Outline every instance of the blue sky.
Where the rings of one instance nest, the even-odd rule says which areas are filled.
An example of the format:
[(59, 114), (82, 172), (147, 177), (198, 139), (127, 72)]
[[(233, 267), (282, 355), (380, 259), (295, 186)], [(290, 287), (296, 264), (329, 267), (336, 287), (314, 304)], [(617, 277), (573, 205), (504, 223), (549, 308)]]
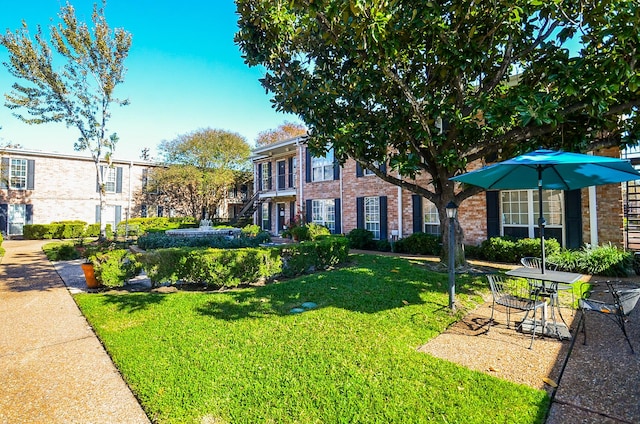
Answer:
[[(108, 0), (105, 11), (107, 21), (111, 27), (121, 27), (132, 33), (133, 39), (129, 57), (125, 63), (128, 70), (124, 82), (116, 89), (116, 96), (130, 99), (130, 106), (113, 108), (109, 129), (117, 133), (120, 139), (114, 156), (123, 159), (138, 159), (142, 148), (149, 147), (153, 153), (160, 142), (202, 128), (224, 129), (241, 134), (252, 144), (260, 131), (275, 128), (285, 121), (299, 122), (295, 116), (276, 113), (258, 79), (264, 75), (263, 69), (246, 67), (232, 38), (237, 30), (235, 6), (232, 0), (169, 1), (165, 0)], [(17, 143), (27, 149), (73, 153), (73, 143), (78, 137), (77, 131), (62, 124), (27, 125), (14, 118), (4, 104), (4, 94), (9, 92), (15, 80), (4, 66), (0, 66), (0, 137), (0, 143)], [(13, 1), (3, 2), (0, 18), (0, 29), (3, 33), (20, 27), (22, 19), (26, 21), (32, 33), (39, 23), (47, 35), (51, 22), (59, 22), (58, 13), (66, 0), (31, 0), (23, 2)], [(88, 0), (71, 1), (80, 20), (90, 23), (90, 15), (94, 1)], [(5, 48), (0, 46), (0, 61), (5, 62), (8, 56)]]

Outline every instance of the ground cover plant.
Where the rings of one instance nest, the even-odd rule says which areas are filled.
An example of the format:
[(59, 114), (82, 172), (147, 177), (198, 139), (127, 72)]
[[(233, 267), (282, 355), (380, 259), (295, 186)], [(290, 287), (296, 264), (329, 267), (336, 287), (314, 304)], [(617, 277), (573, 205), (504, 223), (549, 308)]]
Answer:
[[(527, 423), (543, 422), (549, 400), (545, 392), (509, 383), (418, 352), (416, 348), (438, 334), (463, 315), (463, 310), (452, 316), (447, 307), (447, 275), (430, 272), (420, 261), (369, 255), (354, 255), (349, 266), (263, 286), (220, 292), (136, 293), (121, 294), (109, 293), (75, 295), (76, 300), (151, 419), (159, 423), (188, 422), (245, 423), (252, 422), (305, 423), (331, 423), (448, 422), (481, 423), (494, 422)], [(461, 305), (469, 307), (480, 301), (477, 290), (485, 290), (486, 284), (482, 277), (459, 276), (457, 298)], [(311, 301), (317, 305), (301, 313), (291, 312)]]

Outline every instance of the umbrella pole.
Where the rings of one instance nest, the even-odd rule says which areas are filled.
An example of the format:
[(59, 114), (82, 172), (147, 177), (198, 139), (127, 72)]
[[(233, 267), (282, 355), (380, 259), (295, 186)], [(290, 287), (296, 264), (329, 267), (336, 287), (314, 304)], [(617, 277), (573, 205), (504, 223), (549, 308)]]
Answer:
[(542, 171), (543, 169), (541, 165), (537, 165), (538, 177), (538, 183), (539, 205), (539, 217), (538, 221), (539, 229), (539, 233), (541, 240), (541, 273), (544, 274), (546, 267), (545, 242), (544, 235), (545, 220), (543, 214), (543, 201), (542, 178)]

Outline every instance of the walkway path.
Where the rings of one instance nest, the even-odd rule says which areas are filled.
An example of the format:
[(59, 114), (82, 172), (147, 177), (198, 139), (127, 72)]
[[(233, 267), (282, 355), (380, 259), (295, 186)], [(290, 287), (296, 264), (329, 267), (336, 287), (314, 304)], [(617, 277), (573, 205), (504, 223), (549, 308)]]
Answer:
[(2, 246), (7, 250), (0, 267), (0, 370), (0, 423), (149, 423), (148, 419), (73, 300), (64, 284), (41, 250), (42, 241), (5, 241)]

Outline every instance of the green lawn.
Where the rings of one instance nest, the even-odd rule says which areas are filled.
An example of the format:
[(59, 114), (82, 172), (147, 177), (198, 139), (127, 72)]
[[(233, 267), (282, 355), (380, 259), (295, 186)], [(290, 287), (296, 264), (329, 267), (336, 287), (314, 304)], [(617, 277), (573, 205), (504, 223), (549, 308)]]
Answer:
[[(380, 256), (356, 255), (351, 266), (261, 287), (223, 292), (183, 292), (171, 294), (80, 294), (75, 298), (150, 417), (154, 422), (231, 423), (530, 423), (542, 422), (549, 402), (545, 392), (509, 383), (418, 352), (416, 348), (441, 332), (459, 317), (450, 314), (447, 307), (446, 275), (430, 272), (414, 261)], [(479, 299), (472, 290), (487, 286), (484, 280), (458, 277), (458, 300), (470, 306)], [(317, 303), (317, 308), (291, 315), (290, 310), (308, 301)]]

